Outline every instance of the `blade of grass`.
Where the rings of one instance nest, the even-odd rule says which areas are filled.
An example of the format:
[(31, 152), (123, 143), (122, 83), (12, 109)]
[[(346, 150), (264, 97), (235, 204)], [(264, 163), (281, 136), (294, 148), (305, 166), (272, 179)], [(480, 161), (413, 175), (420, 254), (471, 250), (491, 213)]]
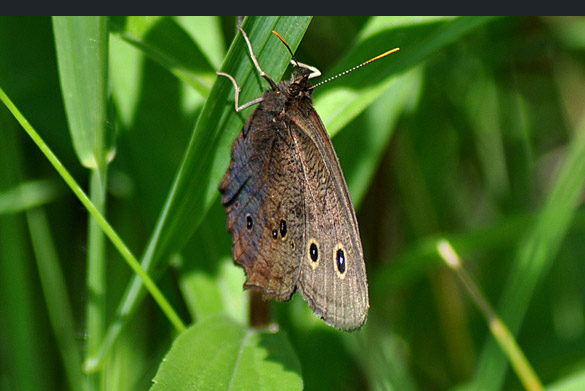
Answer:
[[(513, 334), (517, 334), (535, 289), (547, 273), (574, 217), (582, 195), (585, 182), (585, 118), (583, 118), (571, 141), (564, 161), (543, 207), (534, 226), (520, 242), (512, 268), (501, 298), (498, 312)], [(491, 390), (500, 389), (506, 372), (506, 363), (494, 342), (490, 340), (483, 348), (473, 386), (481, 385), (482, 389)]]
[(112, 153), (112, 144), (113, 138), (106, 127), (107, 113), (108, 50), (108, 21), (106, 17), (53, 17), (53, 23), (59, 70), (59, 74), (69, 127), (75, 151), (82, 165), (89, 168), (96, 168), (101, 172)]
[(35, 180), (26, 182), (22, 182), (15, 186), (0, 193), (0, 215), (5, 214), (11, 214), (20, 212), (50, 203), (60, 198), (64, 193), (64, 189), (61, 184), (53, 180), (47, 179)]
[(67, 293), (66, 283), (59, 262), (58, 256), (44, 210), (39, 208), (29, 210), (26, 214), (40, 279), (52, 328), (56, 337), (62, 359), (67, 380), (71, 390), (81, 390), (86, 389), (81, 367), (82, 361), (75, 338), (76, 333), (73, 313)]
[(165, 17), (128, 16), (124, 19), (114, 18), (112, 24), (113, 32), (130, 44), (134, 45), (155, 61), (200, 93), (204, 97), (208, 96), (215, 77), (215, 71), (206, 56), (188, 34), (173, 18)]
[[(348, 134), (335, 138), (335, 146), (347, 180), (356, 208), (359, 208), (360, 203), (370, 183), (383, 151), (393, 132), (393, 124), (397, 119), (418, 83), (412, 76), (400, 75), (406, 69), (410, 69), (430, 55), (474, 29), (490, 21), (490, 19), (439, 17), (430, 18), (412, 17), (375, 17), (370, 20), (363, 29), (353, 50), (349, 52), (331, 74), (334, 75), (391, 47), (402, 46), (402, 50), (386, 59), (378, 61), (339, 81), (333, 81), (317, 88), (315, 95), (315, 105), (325, 124), (330, 135), (335, 136), (340, 129), (345, 126), (376, 100), (387, 94), (386, 98), (378, 104), (380, 108), (370, 116), (375, 125), (369, 126), (354, 125)], [(359, 154), (355, 154), (355, 150), (363, 151)], [(406, 60), (402, 59), (403, 54), (407, 56)], [(356, 148), (356, 142), (361, 145)]]
[(475, 282), (471, 277), (463, 265), (459, 256), (449, 242), (444, 239), (440, 239), (437, 243), (437, 250), (444, 261), (456, 274), (484, 316), (492, 334), (502, 350), (507, 355), (508, 359), (514, 368), (525, 389), (531, 391), (539, 391), (543, 390), (542, 384), (510, 331), (495, 312), (492, 307)]
[(221, 24), (221, 18), (217, 16), (197, 16), (193, 17), (183, 16), (175, 16), (174, 18), (189, 34), (196, 43), (202, 50), (203, 55), (205, 55), (212, 67), (212, 69), (216, 69), (220, 67), (222, 62), (225, 57), (226, 51)]

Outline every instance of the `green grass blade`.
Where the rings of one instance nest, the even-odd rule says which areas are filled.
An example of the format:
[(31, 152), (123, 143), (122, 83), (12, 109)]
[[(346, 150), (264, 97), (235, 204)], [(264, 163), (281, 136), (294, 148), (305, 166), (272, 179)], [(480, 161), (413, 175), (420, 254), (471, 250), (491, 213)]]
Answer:
[(20, 183), (13, 188), (0, 192), (0, 215), (5, 214), (11, 214), (20, 212), (50, 203), (62, 197), (64, 193), (64, 187), (56, 181), (49, 179), (44, 179), (25, 182)]
[[(551, 188), (547, 200), (540, 213), (535, 225), (520, 242), (508, 280), (501, 298), (498, 312), (513, 334), (518, 332), (535, 290), (551, 267), (560, 246), (575, 215), (585, 184), (585, 119), (583, 119), (570, 143), (565, 159)], [(475, 377), (475, 385), (481, 385), (482, 389), (495, 390), (500, 388), (506, 372), (506, 361), (502, 359), (502, 353), (491, 339), (484, 347)]]
[(215, 77), (215, 70), (211, 65), (207, 57), (184, 29), (174, 19), (167, 17), (155, 17), (132, 16), (124, 18), (114, 18), (112, 24), (113, 32), (129, 43), (137, 47), (147, 55), (197, 91), (204, 97), (208, 96)]
[(108, 66), (108, 21), (106, 17), (54, 17), (53, 22), (62, 91), (71, 135), (76, 153), (82, 165), (89, 168), (96, 168), (100, 171), (104, 169), (106, 163), (112, 155), (112, 129), (106, 127), (107, 114)]
[(75, 338), (76, 334), (74, 316), (68, 296), (66, 283), (59, 261), (59, 257), (56, 250), (44, 209), (37, 208), (27, 212), (28, 224), (42, 287), (52, 328), (58, 343), (67, 380), (71, 390), (81, 390), (86, 388), (82, 371), (82, 361), (77, 342)]
[[(402, 47), (401, 51), (366, 66), (351, 74), (317, 87), (315, 93), (315, 106), (331, 136), (335, 136), (334, 143), (340, 161), (356, 208), (358, 208), (370, 184), (383, 152), (389, 141), (393, 132), (395, 123), (421, 83), (421, 74), (414, 76), (404, 72), (415, 67), (426, 58), (462, 36), (490, 21), (490, 18), (463, 17), (459, 18), (445, 17), (428, 18), (414, 17), (374, 17), (364, 27), (355, 46), (329, 74), (336, 75), (386, 50), (396, 47)], [(371, 112), (366, 118), (351, 124), (342, 135), (336, 136), (339, 131), (353, 120), (366, 108), (376, 102)]]
[(200, 48), (212, 66), (213, 70), (219, 69), (226, 53), (226, 49), (223, 37), (223, 32), (221, 26), (221, 18), (217, 16), (177, 16), (174, 17), (178, 24), (182, 26), (189, 34)]

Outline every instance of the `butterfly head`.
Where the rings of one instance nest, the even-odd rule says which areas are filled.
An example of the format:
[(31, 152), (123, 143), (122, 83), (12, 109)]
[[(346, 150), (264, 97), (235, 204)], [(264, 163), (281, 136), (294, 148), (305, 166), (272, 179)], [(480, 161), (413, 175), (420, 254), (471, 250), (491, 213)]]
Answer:
[(309, 82), (309, 78), (311, 73), (308, 69), (300, 67), (295, 70), (292, 76), (291, 80), (288, 86), (288, 94), (293, 98), (306, 97), (311, 98), (313, 88), (311, 83)]

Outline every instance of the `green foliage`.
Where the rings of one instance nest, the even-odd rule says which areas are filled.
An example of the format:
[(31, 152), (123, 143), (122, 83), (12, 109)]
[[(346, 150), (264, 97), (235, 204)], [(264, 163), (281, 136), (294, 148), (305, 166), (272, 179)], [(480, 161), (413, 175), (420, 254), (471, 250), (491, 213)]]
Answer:
[(225, 315), (217, 314), (202, 319), (176, 339), (161, 366), (154, 381), (151, 391), (229, 390), (277, 389), (286, 390), (302, 390), (301, 368), (292, 348), (283, 333), (266, 330), (247, 328), (235, 322)]
[[(251, 17), (243, 22), (263, 70), (276, 80), (287, 76), (289, 53), (271, 31), (276, 30), (288, 41), (299, 61), (319, 67), (325, 79), (397, 46), (401, 51), (315, 89), (314, 104), (333, 140), (358, 213), (370, 284), (371, 308), (365, 328), (352, 334), (335, 331), (316, 318), (298, 294), (289, 303), (267, 303), (273, 328), (254, 328), (251, 319), (264, 309), (242, 287), (245, 273), (231, 261), (231, 245), (217, 187), (229, 163), (231, 145), (252, 109), (235, 113), (233, 84), (214, 73), (219, 69), (234, 76), (242, 89), (240, 104), (255, 98), (268, 86), (254, 68), (233, 17), (127, 17), (95, 18), (0, 17), (0, 202), (0, 390), (200, 389), (415, 390), (419, 389), (520, 390), (523, 386), (489, 331), (489, 327), (454, 274), (441, 263), (435, 247), (439, 237), (449, 238), (483, 293), (510, 330), (542, 383), (558, 391), (583, 389), (585, 340), (583, 242), (585, 220), (582, 205), (585, 171), (584, 17)], [(28, 121), (98, 208), (85, 209), (38, 148), (20, 127)], [(129, 253), (156, 282), (166, 303), (127, 266)], [(104, 240), (100, 227), (87, 220), (105, 217), (128, 253)], [(184, 332), (172, 313), (191, 326)]]

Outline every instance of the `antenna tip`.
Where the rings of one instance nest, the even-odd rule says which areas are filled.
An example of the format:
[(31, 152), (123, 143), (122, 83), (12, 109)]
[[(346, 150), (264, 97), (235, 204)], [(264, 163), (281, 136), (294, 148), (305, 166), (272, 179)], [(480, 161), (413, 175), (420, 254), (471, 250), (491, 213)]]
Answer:
[(272, 33), (276, 35), (283, 43), (288, 46), (288, 45), (285, 40), (277, 31), (273, 30), (272, 29)]
[(390, 50), (375, 57), (368, 62), (371, 62), (377, 60), (391, 54), (396, 52), (400, 50), (400, 48), (395, 48)]

